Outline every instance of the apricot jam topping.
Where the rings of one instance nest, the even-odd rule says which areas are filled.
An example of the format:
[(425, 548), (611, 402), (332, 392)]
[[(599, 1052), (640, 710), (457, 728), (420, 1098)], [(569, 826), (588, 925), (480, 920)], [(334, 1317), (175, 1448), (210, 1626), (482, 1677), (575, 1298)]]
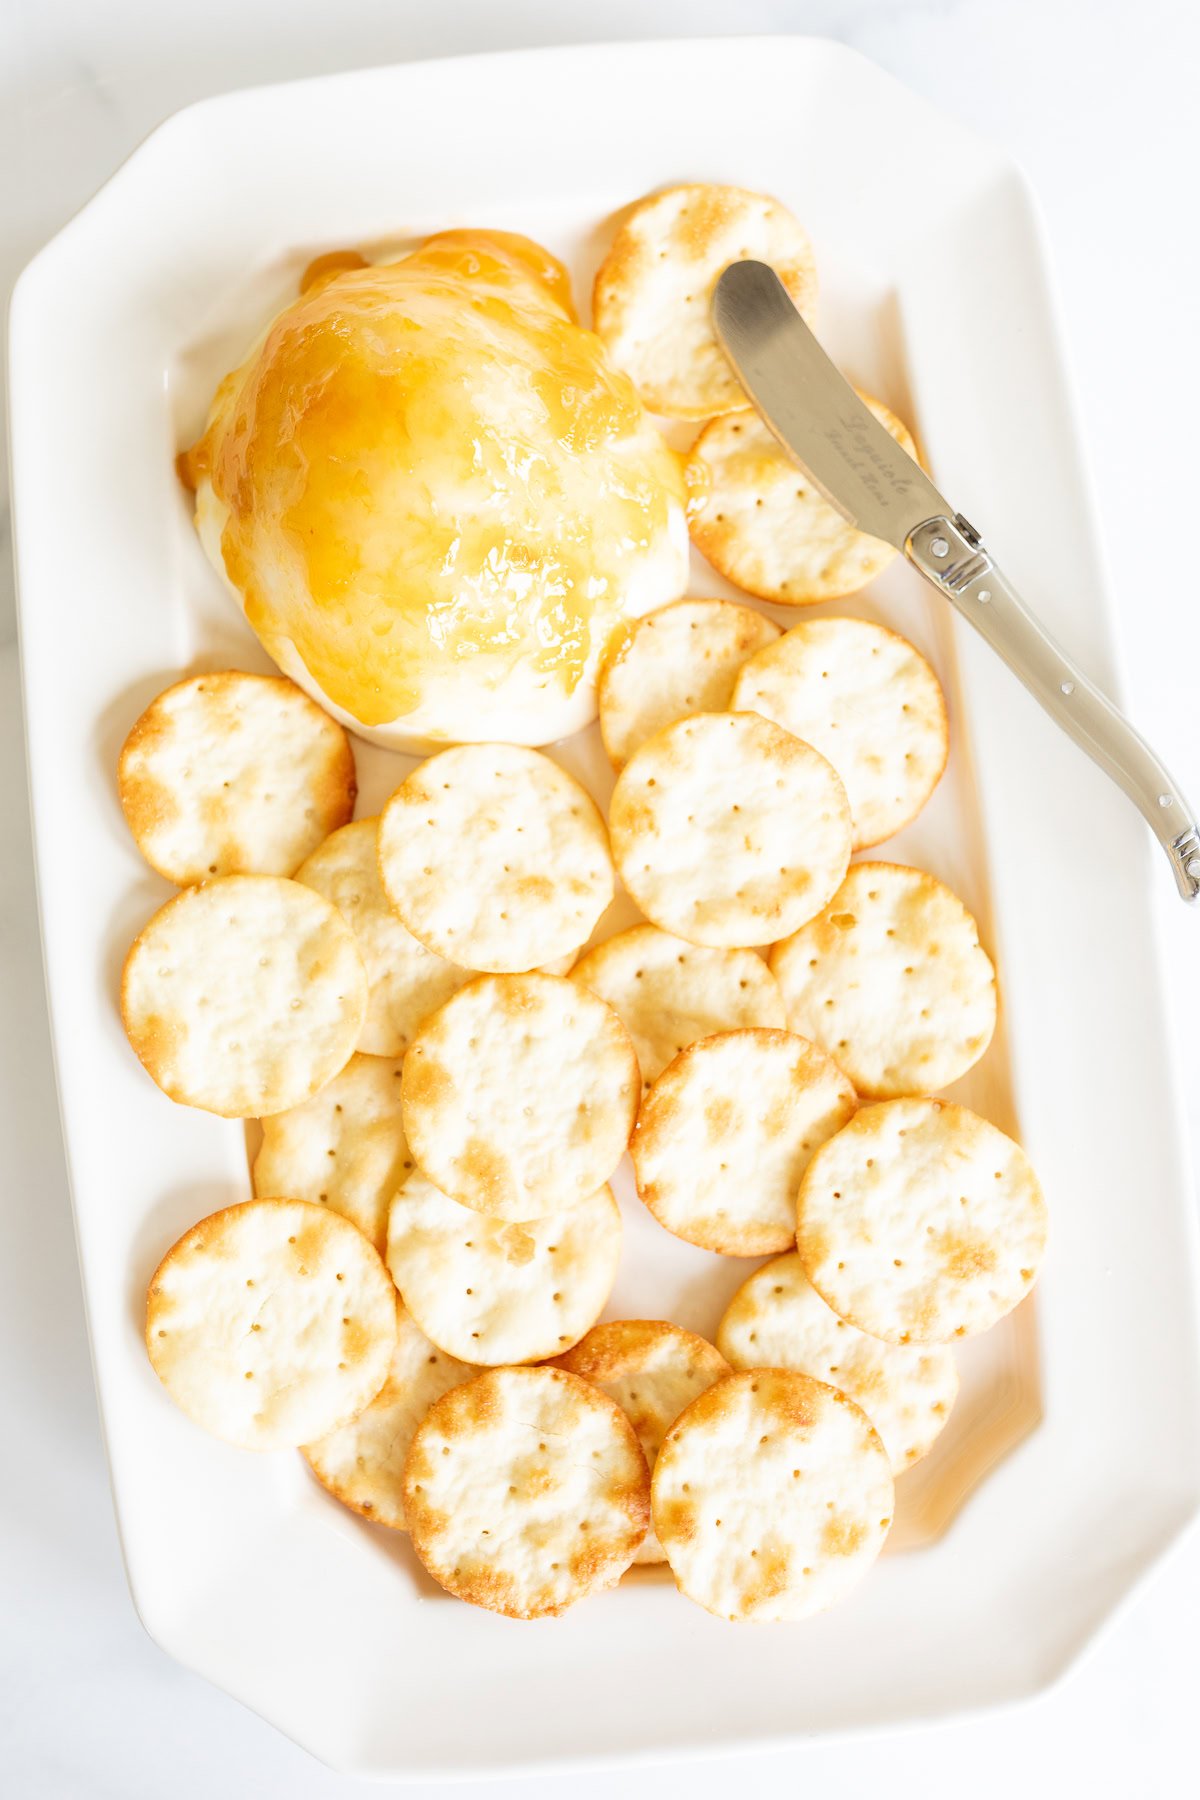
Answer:
[(318, 285), (333, 279), (336, 275), (368, 266), (367, 261), (359, 252), (352, 250), (325, 252), (311, 261), (302, 272), (298, 286), (299, 294), (304, 295)]
[(273, 656), (288, 639), (327, 697), (367, 726), (393, 721), (414, 710), (439, 670), (474, 658), (481, 682), (495, 684), (521, 659), (571, 693), (621, 618), (630, 580), (647, 554), (660, 549), (685, 497), (679, 461), (655, 431), (627, 378), (608, 365), (600, 340), (574, 323), (566, 272), (545, 250), (512, 234), (453, 231), (432, 238), (415, 254), (385, 266), (319, 269), (300, 298), (275, 320), (258, 351), (219, 390), (207, 433), (184, 461), (192, 483), (206, 474), (227, 510), (221, 545), (227, 574), (244, 598), (247, 618)]

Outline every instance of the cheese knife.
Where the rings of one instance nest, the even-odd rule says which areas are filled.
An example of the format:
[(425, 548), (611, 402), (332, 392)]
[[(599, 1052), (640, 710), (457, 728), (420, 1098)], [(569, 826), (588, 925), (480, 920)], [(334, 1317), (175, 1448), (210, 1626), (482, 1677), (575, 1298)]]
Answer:
[(1040, 625), (997, 566), (974, 526), (948, 504), (923, 470), (874, 417), (822, 349), (771, 267), (751, 259), (732, 263), (716, 282), (711, 309), (716, 333), (741, 382), (765, 423), (835, 509), (859, 530), (890, 543), (970, 622), (1065, 732), (1117, 783), (1143, 814), (1170, 861), (1181, 897), (1192, 902), (1200, 892), (1200, 828), (1178, 787), (1149, 746)]

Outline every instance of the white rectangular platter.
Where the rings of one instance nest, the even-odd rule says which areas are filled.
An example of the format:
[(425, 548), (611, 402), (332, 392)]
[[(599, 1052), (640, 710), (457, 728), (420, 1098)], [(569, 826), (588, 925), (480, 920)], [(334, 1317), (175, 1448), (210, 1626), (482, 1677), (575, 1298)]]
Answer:
[[(267, 665), (200, 553), (172, 467), (215, 386), (320, 250), (410, 244), (432, 229), (471, 223), (529, 232), (570, 263), (581, 308), (619, 207), (676, 178), (726, 180), (777, 193), (813, 232), (823, 284), (821, 335), (850, 375), (913, 421), (936, 480), (984, 530), (1049, 626), (1112, 691), (1113, 647), (1100, 558), (1033, 207), (1013, 167), (850, 52), (824, 41), (753, 39), (537, 52), (389, 69), (215, 99), (166, 124), (24, 274), (12, 317), (12, 428), (23, 661), (48, 988), (92, 1346), (128, 1577), (139, 1613), (157, 1641), (332, 1764), (386, 1777), (502, 1772), (604, 1758), (728, 1749), (932, 1717), (1030, 1694), (1066, 1667), (1200, 1505), (1200, 1415), (1191, 1209), (1151, 934), (1149, 841), (1140, 820), (906, 568), (835, 610), (886, 619), (934, 660), (951, 700), (953, 751), (947, 777), (923, 817), (880, 853), (930, 868), (964, 895), (999, 962), (1002, 1030), (961, 1096), (1027, 1144), (1052, 1206), (1052, 1257), (1035, 1302), (962, 1352), (963, 1395), (935, 1456), (901, 1481), (897, 1529), (881, 1566), (846, 1606), (804, 1625), (731, 1628), (683, 1601), (663, 1572), (643, 1571), (559, 1620), (519, 1625), (452, 1602), (423, 1577), (404, 1539), (358, 1521), (316, 1488), (297, 1457), (251, 1457), (206, 1438), (168, 1404), (141, 1343), (145, 1281), (165, 1247), (198, 1217), (249, 1192), (243, 1128), (171, 1105), (148, 1081), (123, 1040), (115, 994), (126, 946), (167, 890), (139, 861), (117, 808), (113, 770), (120, 741), (147, 700), (185, 668)], [(750, 1262), (710, 1257), (667, 1238), (623, 1186), (626, 1252), (608, 1316), (668, 1316), (708, 1334)], [(410, 765), (362, 747), (360, 816), (372, 811)], [(608, 777), (593, 732), (554, 751), (606, 799)], [(695, 592), (731, 591), (698, 563)]]

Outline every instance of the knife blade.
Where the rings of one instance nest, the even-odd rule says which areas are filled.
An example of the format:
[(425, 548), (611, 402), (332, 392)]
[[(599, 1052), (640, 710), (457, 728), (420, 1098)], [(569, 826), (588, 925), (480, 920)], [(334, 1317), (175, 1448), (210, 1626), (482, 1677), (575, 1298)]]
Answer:
[(859, 530), (892, 544), (979, 632), (1052, 717), (1137, 806), (1169, 858), (1180, 895), (1189, 902), (1200, 896), (1200, 823), (1166, 769), (1148, 745), (1043, 628), (998, 567), (975, 528), (947, 502), (933, 482), (864, 405), (805, 324), (775, 272), (766, 264), (744, 259), (727, 267), (713, 288), (712, 317), (716, 335), (755, 408), (782, 445), (836, 510)]
[(801, 318), (779, 278), (767, 265), (749, 260), (731, 263), (715, 286), (712, 309), (717, 334), (740, 379), (765, 422), (830, 503), (857, 528), (902, 550), (912, 529), (924, 520), (951, 510), (926, 473), (902, 449), (858, 397)]

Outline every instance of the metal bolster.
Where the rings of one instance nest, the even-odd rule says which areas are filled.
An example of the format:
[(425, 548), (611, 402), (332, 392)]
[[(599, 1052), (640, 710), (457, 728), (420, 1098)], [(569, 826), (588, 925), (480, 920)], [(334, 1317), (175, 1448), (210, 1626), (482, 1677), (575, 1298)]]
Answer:
[(994, 565), (973, 526), (959, 514), (953, 518), (937, 517), (922, 522), (910, 536), (909, 542), (917, 556), (918, 566), (946, 592), (959, 596), (991, 571)]
[(1174, 839), (1170, 847), (1172, 857), (1176, 865), (1179, 884), (1186, 896), (1194, 898), (1200, 894), (1200, 830), (1194, 824)]
[(942, 584), (956, 594), (961, 593), (973, 583), (988, 573), (994, 567), (990, 558), (985, 552), (977, 552), (964, 560), (948, 563), (943, 570), (940, 579)]

